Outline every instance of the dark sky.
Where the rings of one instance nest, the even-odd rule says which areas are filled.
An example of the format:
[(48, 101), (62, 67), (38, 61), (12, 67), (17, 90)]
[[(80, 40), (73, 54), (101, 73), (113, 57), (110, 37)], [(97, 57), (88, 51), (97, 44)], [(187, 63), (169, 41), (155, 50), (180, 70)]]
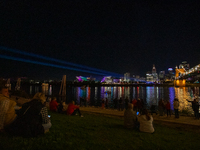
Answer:
[[(24, 3), (10, 2), (6, 1), (1, 3), (0, 24), (0, 46), (4, 46), (10, 48), (46, 56), (78, 64), (84, 65), (121, 74), (128, 73), (144, 76), (146, 72), (151, 70), (154, 63), (158, 73), (162, 70), (166, 71), (170, 67), (174, 68), (183, 61), (187, 61), (191, 67), (200, 63), (200, 6), (198, 1), (193, 0), (183, 1), (185, 0), (174, 1), (154, 0), (119, 1), (115, 0), (111, 1), (81, 1), (74, 0), (70, 1), (59, 1), (56, 3), (50, 2), (29, 2), (25, 1)], [(86, 73), (69, 70), (50, 67), (4, 59), (1, 58), (0, 77), (12, 77), (25, 76), (34, 78), (61, 79), (62, 75), (66, 74), (68, 79), (75, 79), (75, 75), (91, 75)], [(25, 58), (24, 56), (0, 50), (0, 54)]]

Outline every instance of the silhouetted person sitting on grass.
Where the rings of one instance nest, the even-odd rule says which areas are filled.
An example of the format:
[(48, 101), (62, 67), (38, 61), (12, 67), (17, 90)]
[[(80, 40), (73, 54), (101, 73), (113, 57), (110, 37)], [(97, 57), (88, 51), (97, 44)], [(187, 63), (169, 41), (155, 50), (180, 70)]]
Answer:
[(153, 133), (154, 131), (153, 122), (153, 118), (149, 113), (147, 109), (143, 109), (142, 112), (141, 116), (139, 113), (138, 118), (138, 120), (140, 124), (139, 130), (142, 132)]
[(78, 113), (80, 117), (83, 117), (83, 115), (81, 115), (81, 113), (79, 109), (79, 106), (74, 105), (74, 101), (70, 102), (67, 109), (67, 113), (68, 115), (72, 115), (72, 116), (77, 114)]
[(136, 125), (136, 117), (137, 119), (136, 115), (136, 111), (133, 111), (133, 104), (129, 103), (128, 106), (127, 110), (125, 110), (124, 115), (124, 126), (127, 128), (134, 128)]
[(57, 112), (58, 106), (57, 100), (55, 96), (51, 101), (49, 105), (50, 107), (50, 111), (52, 111)]
[(52, 125), (49, 117), (48, 116), (48, 111), (46, 105), (45, 107), (46, 98), (44, 94), (39, 92), (37, 93), (36, 93), (31, 101), (23, 104), (21, 109), (19, 110), (19, 114), (17, 117), (17, 118), (13, 124), (10, 128), (8, 132), (12, 134), (17, 136), (32, 137), (37, 137), (37, 136), (49, 131), (49, 129)]

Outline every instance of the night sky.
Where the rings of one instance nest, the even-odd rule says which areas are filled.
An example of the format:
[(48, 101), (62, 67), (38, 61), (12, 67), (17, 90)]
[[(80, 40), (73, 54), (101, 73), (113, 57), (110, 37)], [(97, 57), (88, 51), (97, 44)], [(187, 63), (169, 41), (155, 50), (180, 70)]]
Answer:
[[(56, 3), (50, 2), (27, 2), (21, 3), (5, 1), (1, 3), (0, 24), (0, 46), (6, 47), (37, 54), (70, 62), (121, 74), (127, 72), (144, 77), (147, 71), (151, 71), (154, 63), (158, 73), (163, 70), (167, 71), (169, 67), (174, 68), (183, 61), (187, 61), (192, 67), (200, 63), (200, 3), (196, 0), (190, 0), (186, 1), (182, 0), (177, 1), (151, 0), (119, 1), (115, 0), (111, 1), (81, 1), (74, 0), (70, 1), (59, 1)], [(1, 58), (0, 77), (19, 77), (24, 76), (32, 78), (47, 79), (62, 79), (62, 75), (67, 75), (67, 79), (74, 80), (76, 75), (89, 76), (93, 74), (57, 68), (4, 59)], [(3, 55), (27, 58), (24, 56), (0, 50), (0, 54)], [(39, 61), (36, 58), (31, 60)]]

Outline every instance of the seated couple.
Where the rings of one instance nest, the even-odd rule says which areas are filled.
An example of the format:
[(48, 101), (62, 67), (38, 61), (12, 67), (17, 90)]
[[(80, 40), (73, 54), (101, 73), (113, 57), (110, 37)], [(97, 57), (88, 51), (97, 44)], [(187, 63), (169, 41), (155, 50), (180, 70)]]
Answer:
[(76, 115), (78, 112), (79, 116), (83, 117), (80, 112), (79, 107), (79, 106), (74, 105), (74, 101), (71, 101), (68, 105), (64, 103), (66, 102), (61, 102), (63, 103), (59, 105), (57, 102), (55, 96), (50, 103), (50, 111), (52, 111), (62, 113), (66, 112), (68, 116), (69, 115)]
[(0, 131), (6, 131), (11, 134), (19, 136), (33, 137), (38, 135), (43, 134), (48, 131), (51, 126), (51, 122), (49, 117), (48, 116), (48, 112), (46, 107), (45, 106), (46, 99), (44, 94), (40, 93), (36, 93), (32, 100), (29, 102), (23, 104), (21, 109), (19, 111), (18, 116), (15, 112), (15, 110), (16, 102), (9, 99), (9, 97), (8, 88), (4, 87), (2, 89), (1, 87), (0, 102)]
[(57, 103), (57, 100), (55, 96), (50, 103), (49, 106), (50, 111), (61, 113), (67, 112), (66, 111), (68, 107), (68, 105), (64, 102), (59, 103), (61, 104)]
[(124, 126), (127, 128), (140, 128), (138, 129), (142, 132), (152, 133), (154, 132), (153, 121), (153, 117), (150, 115), (149, 114), (147, 109), (143, 109), (141, 115), (139, 113), (137, 117), (135, 110), (134, 112), (133, 110), (133, 104), (129, 103), (128, 105), (128, 109), (124, 112)]

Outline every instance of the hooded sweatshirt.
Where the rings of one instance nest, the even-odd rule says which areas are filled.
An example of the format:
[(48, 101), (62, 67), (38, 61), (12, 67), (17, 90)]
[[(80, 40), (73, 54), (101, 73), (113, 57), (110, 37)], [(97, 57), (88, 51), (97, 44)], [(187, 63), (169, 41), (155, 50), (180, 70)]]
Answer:
[(18, 115), (16, 115), (14, 107), (16, 106), (16, 102), (12, 100), (11, 100), (3, 95), (1, 93), (0, 96), (0, 129), (4, 129), (4, 127), (12, 123), (16, 117)]
[(150, 116), (150, 120), (147, 120), (146, 115), (142, 115), (138, 117), (138, 120), (140, 124), (140, 126), (139, 130), (142, 132), (144, 132), (153, 133), (154, 131), (153, 122), (152, 124), (153, 120), (153, 118), (154, 117)]

